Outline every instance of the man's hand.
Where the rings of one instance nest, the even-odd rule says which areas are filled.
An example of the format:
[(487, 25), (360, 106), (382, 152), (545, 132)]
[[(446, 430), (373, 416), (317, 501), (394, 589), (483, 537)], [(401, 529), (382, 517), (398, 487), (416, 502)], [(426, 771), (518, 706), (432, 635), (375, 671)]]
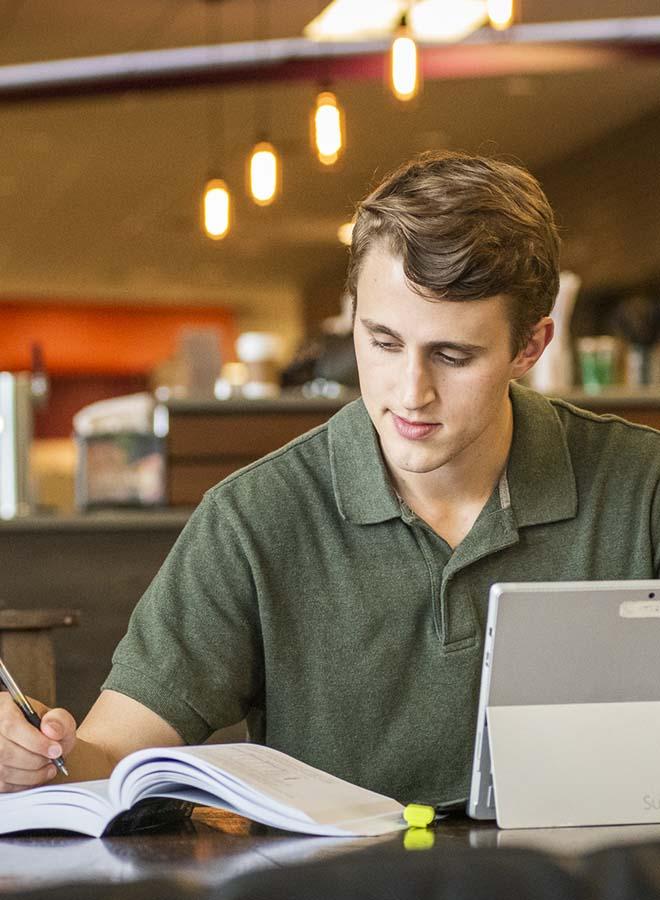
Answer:
[(0, 793), (18, 791), (48, 783), (56, 776), (57, 770), (52, 761), (60, 756), (66, 757), (76, 744), (76, 723), (69, 712), (60, 708), (50, 709), (37, 701), (29, 700), (42, 719), (41, 731), (29, 724), (8, 693), (0, 691)]
[(103, 691), (83, 722), (76, 737), (76, 723), (69, 712), (61, 708), (50, 709), (37, 701), (30, 701), (42, 720), (40, 731), (29, 724), (8, 693), (0, 692), (0, 793), (17, 791), (50, 783), (58, 772), (52, 761), (60, 755), (64, 757), (72, 781), (108, 778), (117, 762), (130, 752), (144, 747), (181, 745), (183, 741), (175, 729), (151, 710), (127, 696), (111, 691)]

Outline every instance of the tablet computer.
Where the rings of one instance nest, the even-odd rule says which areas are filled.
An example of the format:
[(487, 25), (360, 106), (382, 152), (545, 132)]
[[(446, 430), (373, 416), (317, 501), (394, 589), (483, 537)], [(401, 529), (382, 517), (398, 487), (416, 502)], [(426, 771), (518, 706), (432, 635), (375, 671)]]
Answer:
[[(490, 589), (468, 815), (478, 819), (495, 819), (504, 827), (544, 827), (554, 825), (660, 821), (660, 743), (654, 743), (656, 729), (660, 739), (660, 580), (622, 581), (497, 583)], [(498, 727), (498, 772), (493, 780), (493, 723)], [(600, 797), (590, 797), (605, 785)], [(616, 787), (611, 769), (616, 766)]]

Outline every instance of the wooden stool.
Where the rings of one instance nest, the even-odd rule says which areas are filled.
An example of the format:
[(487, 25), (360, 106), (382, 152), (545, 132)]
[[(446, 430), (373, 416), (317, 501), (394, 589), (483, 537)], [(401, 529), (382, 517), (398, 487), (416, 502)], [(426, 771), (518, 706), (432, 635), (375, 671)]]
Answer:
[(24, 693), (28, 696), (37, 699), (51, 707), (56, 703), (56, 687), (55, 658), (52, 635), (52, 630), (58, 627), (78, 625), (80, 613), (76, 610), (50, 609), (26, 610), (0, 609), (0, 656)]

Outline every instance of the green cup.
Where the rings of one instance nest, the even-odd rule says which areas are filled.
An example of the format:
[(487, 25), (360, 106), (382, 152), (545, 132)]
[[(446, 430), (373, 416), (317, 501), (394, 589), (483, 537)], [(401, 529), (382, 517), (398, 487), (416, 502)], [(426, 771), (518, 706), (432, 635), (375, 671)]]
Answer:
[(577, 343), (578, 354), (582, 383), (584, 390), (589, 393), (597, 393), (615, 383), (616, 377), (617, 340), (609, 335), (598, 336), (580, 338)]

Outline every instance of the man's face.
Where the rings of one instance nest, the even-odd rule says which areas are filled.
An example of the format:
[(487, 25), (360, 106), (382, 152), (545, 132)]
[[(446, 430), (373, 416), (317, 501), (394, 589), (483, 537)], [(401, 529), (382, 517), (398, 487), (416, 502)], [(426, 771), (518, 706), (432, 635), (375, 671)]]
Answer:
[(507, 426), (509, 379), (520, 376), (532, 364), (524, 362), (522, 353), (511, 359), (511, 335), (505, 300), (501, 297), (465, 302), (427, 300), (415, 293), (406, 283), (401, 259), (377, 244), (366, 254), (358, 279), (354, 339), (363, 400), (380, 438), (381, 447), (395, 482), (399, 473), (430, 473), (444, 466), (456, 467), (456, 472), (479, 462)]

